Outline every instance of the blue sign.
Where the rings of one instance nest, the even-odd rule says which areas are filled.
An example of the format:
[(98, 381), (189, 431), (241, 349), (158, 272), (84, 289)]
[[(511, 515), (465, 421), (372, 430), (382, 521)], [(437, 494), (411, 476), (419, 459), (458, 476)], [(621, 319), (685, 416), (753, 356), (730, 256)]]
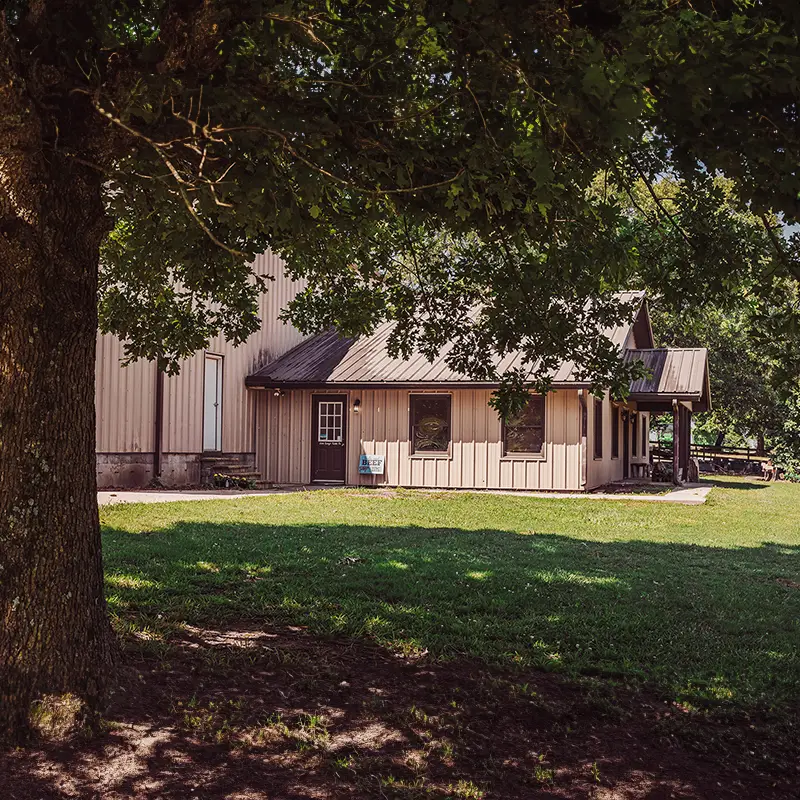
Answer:
[(385, 466), (385, 456), (381, 455), (371, 455), (361, 454), (359, 464), (359, 474), (368, 475), (383, 475)]

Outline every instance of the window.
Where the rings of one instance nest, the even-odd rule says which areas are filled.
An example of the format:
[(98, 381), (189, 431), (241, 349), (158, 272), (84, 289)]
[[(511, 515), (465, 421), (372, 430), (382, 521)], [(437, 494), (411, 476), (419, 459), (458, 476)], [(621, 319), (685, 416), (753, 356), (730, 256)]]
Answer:
[(638, 427), (638, 420), (639, 414), (634, 412), (631, 416), (631, 455), (635, 458), (637, 455)]
[(597, 459), (603, 459), (603, 400), (595, 397), (594, 402), (594, 457)]
[(641, 452), (642, 456), (647, 456), (648, 439), (648, 420), (646, 416), (642, 413), (641, 426)]
[(451, 395), (431, 394), (429, 395), (411, 395), (410, 402), (412, 453), (448, 453), (451, 435), (450, 429)]
[(330, 443), (341, 443), (343, 440), (343, 401), (320, 401), (318, 408), (318, 441)]
[(611, 457), (615, 459), (619, 457), (620, 420), (620, 409), (616, 406), (612, 406), (612, 415), (611, 419), (612, 423), (611, 434)]
[(543, 455), (544, 448), (545, 397), (541, 395), (530, 395), (525, 407), (517, 414), (504, 421), (503, 426), (503, 438), (504, 454), (530, 454)]

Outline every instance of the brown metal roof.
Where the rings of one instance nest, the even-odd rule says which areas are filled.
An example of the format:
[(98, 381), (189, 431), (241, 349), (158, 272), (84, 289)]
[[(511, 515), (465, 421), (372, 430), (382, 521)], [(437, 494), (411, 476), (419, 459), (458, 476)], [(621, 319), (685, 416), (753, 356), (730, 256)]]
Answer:
[(627, 361), (642, 361), (652, 375), (635, 381), (631, 385), (631, 398), (637, 400), (675, 399), (682, 400), (692, 400), (695, 404), (695, 410), (704, 410), (710, 407), (710, 399), (707, 350), (703, 348), (663, 348), (628, 350), (625, 355)]
[[(394, 322), (384, 322), (369, 336), (356, 339), (344, 339), (332, 330), (310, 338), (247, 378), (247, 385), (275, 388), (331, 386), (340, 388), (374, 386), (448, 386), (452, 385), (493, 386), (497, 385), (473, 381), (468, 377), (451, 369), (445, 361), (450, 347), (445, 347), (432, 362), (421, 354), (414, 354), (408, 360), (390, 357), (387, 350), (387, 341), (394, 327)], [(565, 361), (551, 373), (554, 386), (569, 384), (575, 386), (589, 384), (576, 378), (574, 362)], [(622, 348), (630, 332), (632, 321), (604, 331), (605, 336)], [(523, 368), (525, 364), (523, 353), (514, 352), (496, 361), (500, 372), (516, 367)], [(642, 292), (620, 293), (622, 302), (642, 301), (645, 296)]]

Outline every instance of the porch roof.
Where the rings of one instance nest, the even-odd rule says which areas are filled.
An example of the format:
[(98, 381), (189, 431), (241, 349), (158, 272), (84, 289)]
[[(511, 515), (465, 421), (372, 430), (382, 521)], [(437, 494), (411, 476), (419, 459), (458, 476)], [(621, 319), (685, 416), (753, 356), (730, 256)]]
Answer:
[(634, 381), (630, 388), (630, 399), (635, 400), (642, 409), (656, 411), (669, 410), (673, 400), (691, 402), (693, 411), (705, 411), (711, 408), (707, 350), (703, 348), (655, 348), (628, 350), (625, 354), (626, 361), (643, 361), (651, 376)]
[[(385, 321), (371, 335), (357, 339), (343, 338), (334, 331), (328, 331), (309, 338), (276, 360), (246, 378), (246, 386), (274, 388), (438, 388), (452, 387), (495, 388), (497, 383), (477, 382), (449, 367), (446, 360), (450, 348), (446, 346), (432, 362), (417, 352), (408, 359), (390, 357), (386, 345), (395, 323)], [(564, 361), (551, 373), (554, 387), (582, 387), (590, 385), (576, 377), (574, 362)], [(623, 348), (634, 321), (618, 325), (603, 332), (616, 345)], [(500, 372), (525, 365), (523, 353), (513, 352), (495, 362)], [(644, 301), (642, 292), (629, 292), (619, 295), (623, 302)]]

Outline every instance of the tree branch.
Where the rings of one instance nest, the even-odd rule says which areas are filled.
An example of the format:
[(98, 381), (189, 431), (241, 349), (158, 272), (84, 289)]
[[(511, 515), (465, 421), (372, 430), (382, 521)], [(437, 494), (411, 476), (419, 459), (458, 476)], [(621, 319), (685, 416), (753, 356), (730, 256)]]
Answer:
[(111, 122), (131, 135), (144, 141), (151, 146), (170, 172), (176, 183), (176, 189), (190, 215), (210, 240), (217, 246), (233, 255), (243, 258), (248, 258), (247, 254), (226, 244), (219, 239), (195, 210), (185, 188), (186, 183), (170, 159), (164, 151), (164, 147), (147, 136), (128, 125), (118, 117), (102, 107), (97, 100), (93, 98), (92, 103), (96, 110)]
[(770, 223), (766, 213), (762, 212), (759, 217), (768, 236), (775, 250), (779, 260), (792, 274), (795, 279), (800, 280), (800, 265), (793, 261), (788, 257), (775, 232), (775, 228)]
[(654, 189), (649, 180), (632, 155), (629, 155), (629, 159), (642, 180), (651, 196), (659, 209), (669, 221), (674, 228), (681, 236), (693, 251), (696, 249), (688, 235), (664, 206)]

